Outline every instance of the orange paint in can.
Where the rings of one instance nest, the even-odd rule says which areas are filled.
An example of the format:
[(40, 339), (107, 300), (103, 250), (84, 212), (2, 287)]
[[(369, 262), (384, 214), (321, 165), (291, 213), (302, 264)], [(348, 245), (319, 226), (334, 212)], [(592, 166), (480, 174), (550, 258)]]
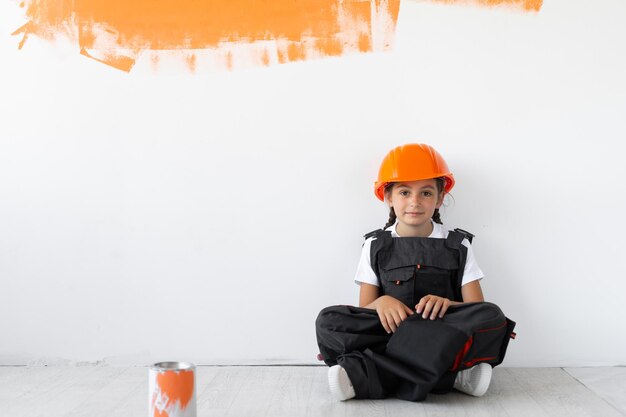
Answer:
[(149, 372), (149, 417), (196, 417), (196, 398), (195, 365), (184, 362), (160, 362), (151, 366)]

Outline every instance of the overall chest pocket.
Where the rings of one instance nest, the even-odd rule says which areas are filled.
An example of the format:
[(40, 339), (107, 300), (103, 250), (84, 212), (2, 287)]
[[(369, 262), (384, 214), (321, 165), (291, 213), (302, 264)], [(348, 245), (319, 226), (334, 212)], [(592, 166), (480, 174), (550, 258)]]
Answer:
[(430, 294), (454, 300), (454, 295), (452, 285), (452, 271), (434, 267), (419, 265), (416, 267), (415, 278), (415, 298), (416, 304), (423, 297)]
[(412, 265), (410, 266), (399, 267), (382, 271), (381, 276), (381, 282), (384, 295), (389, 295), (399, 300), (412, 309), (415, 307), (414, 298), (414, 280), (416, 267)]

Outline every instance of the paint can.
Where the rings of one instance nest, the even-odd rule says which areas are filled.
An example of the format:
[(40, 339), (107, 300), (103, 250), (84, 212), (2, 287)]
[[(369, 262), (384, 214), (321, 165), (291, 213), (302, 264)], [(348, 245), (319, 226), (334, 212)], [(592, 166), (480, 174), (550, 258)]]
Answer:
[(196, 395), (195, 364), (184, 362), (160, 362), (153, 365), (149, 368), (149, 417), (196, 417)]

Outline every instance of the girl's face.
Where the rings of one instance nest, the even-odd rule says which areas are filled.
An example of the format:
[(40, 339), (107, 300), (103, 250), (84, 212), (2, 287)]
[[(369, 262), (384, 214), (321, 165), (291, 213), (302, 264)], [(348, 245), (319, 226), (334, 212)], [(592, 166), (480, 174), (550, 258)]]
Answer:
[(443, 192), (439, 193), (435, 179), (429, 179), (399, 183), (395, 183), (387, 200), (390, 207), (393, 207), (399, 223), (397, 227), (397, 231), (400, 236), (417, 236), (428, 237), (432, 232), (432, 227), (431, 218), (435, 210), (441, 206), (443, 201)]

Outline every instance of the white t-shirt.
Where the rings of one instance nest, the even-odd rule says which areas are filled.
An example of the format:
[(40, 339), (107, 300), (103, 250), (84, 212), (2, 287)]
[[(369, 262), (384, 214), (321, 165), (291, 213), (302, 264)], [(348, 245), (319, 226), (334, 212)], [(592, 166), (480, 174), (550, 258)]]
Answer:
[[(355, 282), (359, 285), (363, 283), (379, 286), (379, 281), (374, 271), (371, 266), (370, 255), (371, 242), (376, 238), (371, 236), (364, 243), (355, 278)], [(467, 257), (462, 282), (462, 286), (475, 280), (480, 280), (484, 276), (482, 271), (476, 262), (470, 242), (466, 238), (461, 243), (467, 247)], [(447, 238), (449, 231), (440, 224), (431, 221), (433, 225), (433, 230), (429, 238)], [(400, 237), (396, 230), (397, 222), (385, 229), (391, 231), (392, 238)]]

